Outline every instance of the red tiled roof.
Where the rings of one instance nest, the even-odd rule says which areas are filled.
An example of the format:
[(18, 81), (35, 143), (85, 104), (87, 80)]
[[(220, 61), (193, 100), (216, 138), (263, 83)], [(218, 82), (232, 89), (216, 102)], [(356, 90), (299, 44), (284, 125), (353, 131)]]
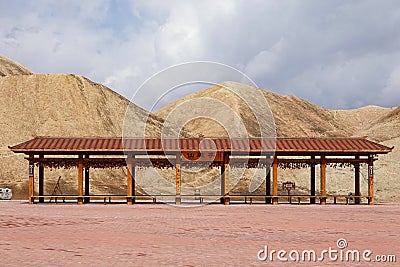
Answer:
[(277, 139), (276, 146), (276, 151), (286, 152), (307, 151), (335, 152), (371, 152), (373, 151), (377, 153), (382, 152), (389, 153), (392, 149), (374, 142), (370, 141), (366, 139), (358, 138), (283, 138), (281, 139)]
[(365, 153), (380, 154), (389, 153), (393, 149), (365, 139), (359, 138), (288, 138), (268, 139), (259, 139), (255, 138), (245, 139), (210, 138), (198, 139), (179, 139), (127, 138), (97, 138), (93, 137), (87, 138), (42, 137), (37, 137), (33, 139), (9, 148), (16, 153), (36, 154), (41, 153), (66, 153), (75, 154), (84, 152), (88, 152), (109, 154), (121, 153), (125, 150), (138, 152), (157, 151), (174, 152), (192, 150), (209, 150), (259, 152), (272, 152), (277, 148), (275, 152), (279, 154), (324, 153), (340, 153), (344, 154)]

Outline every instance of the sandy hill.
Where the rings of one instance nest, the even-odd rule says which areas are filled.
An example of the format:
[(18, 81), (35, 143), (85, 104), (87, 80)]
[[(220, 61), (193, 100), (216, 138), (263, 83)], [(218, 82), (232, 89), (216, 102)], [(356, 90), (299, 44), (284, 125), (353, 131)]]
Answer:
[(393, 109), (389, 112), (385, 113), (384, 115), (377, 118), (371, 118), (371, 123), (367, 125), (367, 126), (357, 133), (359, 135), (368, 136), (368, 137), (377, 141), (385, 141), (400, 137), (400, 107)]
[[(273, 123), (274, 119), (270, 110), (265, 108), (265, 101), (262, 100), (262, 90), (258, 95), (254, 95), (251, 87), (237, 83), (227, 82), (220, 86), (216, 86), (182, 97), (160, 109), (155, 114), (168, 122), (183, 119), (184, 122), (188, 120), (183, 126), (193, 134), (199, 136), (199, 135), (210, 136), (227, 136), (229, 131), (230, 137), (240, 137), (243, 135), (240, 123), (242, 118), (246, 118), (243, 124), (249, 136), (254, 137), (260, 137), (260, 124), (269, 127)], [(264, 128), (265, 132), (275, 135), (275, 129)], [(251, 109), (247, 103), (253, 103)], [(257, 114), (262, 115), (257, 117)], [(191, 119), (196, 117), (196, 120)]]
[[(1, 110), (2, 138), (1, 142), (5, 141), (15, 143), (30, 137), (51, 135), (60, 136), (121, 136), (124, 115), (130, 102), (125, 98), (104, 86), (93, 82), (81, 76), (68, 74), (34, 74), (36, 75), (13, 76), (0, 77), (0, 91), (3, 96), (0, 100)], [(132, 119), (132, 124), (143, 124), (149, 113), (133, 104), (137, 117)], [(162, 123), (153, 116), (149, 116), (150, 125), (155, 126), (149, 131), (155, 135), (159, 134)]]
[[(2, 182), (1, 187), (10, 186), (17, 196), (21, 191), (26, 190), (26, 179), (27, 164), (22, 155), (13, 156), (7, 146), (19, 143), (37, 136), (121, 136), (125, 113), (130, 102), (126, 99), (108, 88), (77, 75), (53, 74), (33, 74), (31, 75), (17, 75), (0, 77), (0, 92), (2, 96), (0, 101), (0, 175)], [(138, 136), (144, 134), (138, 131), (140, 125), (144, 125), (147, 118), (147, 132), (149, 136), (159, 136), (162, 122), (153, 115), (134, 105), (130, 105), (130, 134)], [(112, 178), (111, 186), (118, 188), (122, 178), (116, 171), (105, 172), (104, 179)], [(74, 188), (76, 172), (62, 173), (68, 181), (67, 190), (69, 187)], [(58, 177), (58, 173), (48, 175), (53, 178)]]
[(26, 75), (33, 74), (30, 70), (20, 64), (13, 61), (1, 55), (0, 56), (0, 76), (19, 75)]
[[(34, 74), (22, 66), (4, 57), (0, 57), (0, 138), (0, 187), (12, 187), (16, 196), (25, 197), (27, 192), (27, 164), (22, 155), (13, 155), (6, 146), (17, 144), (36, 136), (121, 136), (125, 115), (129, 106), (127, 132), (132, 136), (143, 136), (142, 130), (146, 124), (146, 136), (160, 137), (161, 130), (165, 131), (165, 119), (172, 114), (177, 118), (187, 118), (194, 114), (206, 114), (221, 121), (221, 124), (211, 119), (193, 119), (175, 129), (168, 128), (167, 135), (178, 131), (185, 136), (227, 136), (227, 130), (220, 125), (230, 125), (229, 133), (234, 136), (242, 136), (238, 126), (242, 123), (249, 135), (255, 137), (260, 135), (257, 119), (238, 93), (257, 104), (253, 106), (258, 114), (264, 114), (260, 119), (266, 126), (265, 130), (271, 133), (271, 120), (275, 120), (277, 136), (300, 136), (318, 137), (341, 136), (366, 136), (370, 139), (380, 141), (389, 146), (395, 145), (396, 149), (391, 154), (381, 157), (376, 166), (377, 187), (377, 196), (379, 201), (392, 201), (399, 200), (398, 193), (400, 189), (398, 181), (400, 137), (399, 124), (400, 108), (385, 108), (370, 106), (354, 110), (330, 110), (319, 107), (297, 97), (280, 95), (229, 81), (220, 86), (214, 86), (176, 100), (153, 114), (141, 109), (110, 89), (78, 75), (54, 74)], [(125, 193), (126, 174), (123, 169), (117, 170), (92, 170), (91, 174), (95, 179), (91, 186), (92, 193)], [(45, 193), (49, 194), (58, 176), (62, 175), (64, 193), (76, 193), (76, 170), (46, 170), (47, 187)], [(347, 170), (331, 170), (328, 174), (329, 191), (342, 193), (343, 188), (351, 188), (353, 181)], [(182, 182), (194, 187), (201, 183), (215, 182), (215, 177), (219, 176), (219, 169), (207, 170), (183, 174)], [(280, 180), (294, 180), (300, 188), (309, 188), (308, 170), (294, 171), (284, 171), (280, 172)], [(244, 179), (234, 190), (248, 192), (248, 180)], [(138, 170), (138, 177), (149, 177), (154, 174), (145, 170)], [(362, 187), (366, 188), (366, 169), (362, 174)], [(174, 171), (163, 171), (172, 182)], [(262, 170), (257, 176), (262, 180), (265, 175)], [(217, 103), (223, 103), (225, 108), (221, 109)], [(237, 117), (229, 115), (233, 109)], [(246, 178), (252, 173), (246, 169)], [(263, 95), (270, 105), (262, 101)], [(223, 87), (229, 86), (231, 91)], [(183, 125), (186, 130), (180, 130)]]
[[(369, 106), (353, 110), (331, 110), (322, 108), (297, 97), (276, 94), (265, 90), (260, 90), (268, 102), (269, 106), (256, 106), (255, 109), (264, 110), (271, 109), (275, 120), (277, 137), (349, 137), (354, 136), (361, 137), (365, 136), (372, 140), (383, 141), (386, 146), (396, 146), (395, 150), (387, 156), (381, 156), (376, 165), (376, 176), (377, 198), (381, 201), (400, 201), (398, 194), (400, 187), (398, 182), (400, 165), (398, 160), (400, 145), (399, 141), (400, 131), (400, 107), (396, 109), (373, 106)], [(249, 136), (257, 136), (257, 132), (253, 132), (255, 122), (251, 112), (242, 112), (248, 110), (245, 104), (233, 91), (238, 90), (249, 90), (249, 86), (232, 82), (225, 82), (221, 86), (217, 85), (186, 96), (175, 101), (158, 110), (155, 114), (165, 119), (173, 112), (179, 116), (179, 112), (190, 113), (193, 109), (179, 110), (185, 102), (189, 103), (197, 98), (212, 98), (230, 107), (232, 111), (238, 114), (249, 132)], [(193, 132), (207, 136), (226, 136), (227, 132), (219, 125), (211, 120), (200, 118), (189, 121), (185, 126)], [(347, 169), (335, 169), (328, 172), (329, 178), (328, 182), (330, 192), (340, 192), (344, 194), (343, 188), (352, 188), (353, 182), (351, 172)], [(308, 170), (281, 170), (280, 179), (295, 181), (301, 188), (309, 188)], [(365, 193), (367, 182), (366, 171), (365, 167), (362, 171), (362, 185)], [(214, 118), (220, 118), (219, 110), (211, 109), (207, 112)], [(252, 88), (257, 95), (260, 89)], [(241, 185), (244, 190), (247, 185)], [(208, 108), (204, 105), (203, 110)]]
[[(330, 110), (315, 105), (303, 99), (293, 96), (276, 94), (265, 90), (260, 90), (250, 86), (234, 82), (226, 82), (221, 85), (217, 85), (183, 97), (170, 103), (157, 111), (155, 114), (160, 117), (166, 119), (172, 111), (176, 112), (185, 102), (191, 103), (192, 99), (210, 98), (224, 104), (241, 117), (243, 122), (246, 126), (250, 136), (258, 136), (255, 131), (257, 122), (251, 112), (247, 105), (235, 92), (235, 91), (254, 90), (265, 98), (269, 106), (254, 106), (253, 109), (257, 109), (257, 112), (267, 112), (271, 109), (276, 127), (277, 137), (344, 137), (352, 136), (371, 125), (371, 120), (376, 120), (381, 119), (385, 116), (391, 116), (392, 109), (373, 106), (364, 107), (359, 109), (351, 110)], [(200, 132), (206, 136), (224, 136), (227, 132), (213, 121), (200, 118), (191, 121), (185, 126), (193, 132)], [(221, 118), (220, 110), (213, 108), (208, 108), (207, 113), (216, 118)], [(194, 111), (181, 110), (184, 112), (192, 112)], [(202, 106), (203, 109), (207, 109), (207, 106)]]
[(350, 132), (358, 136), (363, 136), (361, 132), (371, 126), (374, 121), (389, 114), (393, 110), (389, 108), (385, 108), (377, 106), (366, 106), (357, 109), (349, 110), (331, 110), (334, 114), (335, 118), (342, 124), (347, 126), (350, 130)]

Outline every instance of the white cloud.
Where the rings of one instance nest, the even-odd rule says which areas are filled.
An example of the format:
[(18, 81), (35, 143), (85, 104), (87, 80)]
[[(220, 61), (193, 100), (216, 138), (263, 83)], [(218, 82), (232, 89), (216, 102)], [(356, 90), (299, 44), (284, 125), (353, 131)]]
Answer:
[(0, 52), (39, 73), (77, 73), (108, 86), (128, 97), (151, 75), (171, 65), (194, 60), (211, 60), (237, 67), (246, 72), (260, 87), (281, 93), (291, 93), (321, 105), (333, 108), (345, 108), (371, 104), (390, 106), (399, 106), (398, 67), (400, 60), (400, 36), (398, 32), (400, 21), (397, 1), (179, 1), (33, 1), (17, 1), (0, 2)]
[(284, 53), (287, 48), (284, 40), (281, 39), (269, 49), (260, 51), (256, 56), (249, 61), (247, 65), (245, 70), (246, 74), (252, 77), (268, 76), (272, 76), (276, 75), (276, 71), (282, 66), (282, 62), (280, 61), (283, 57), (282, 53)]
[(388, 101), (388, 107), (391, 103), (395, 104), (392, 106), (398, 106), (400, 102), (400, 65), (398, 65), (390, 74), (387, 80), (387, 82), (381, 95), (381, 101)]

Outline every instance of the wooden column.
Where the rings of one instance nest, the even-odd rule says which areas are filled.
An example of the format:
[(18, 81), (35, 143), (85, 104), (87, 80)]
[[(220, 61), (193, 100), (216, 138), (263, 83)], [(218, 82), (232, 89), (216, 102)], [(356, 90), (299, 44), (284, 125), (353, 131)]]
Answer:
[(135, 188), (134, 182), (135, 184), (134, 177), (135, 173), (134, 175), (135, 168), (133, 160), (134, 156), (130, 155), (128, 155), (127, 166), (127, 203), (128, 205), (132, 205), (134, 197)]
[(224, 204), (224, 200), (225, 190), (226, 192), (225, 187), (225, 175), (224, 177), (225, 171), (225, 166), (224, 162), (222, 162), (221, 167), (221, 171), (220, 175), (221, 179), (221, 191), (220, 196), (221, 194), (220, 203), (223, 204)]
[(83, 204), (83, 155), (79, 155), (78, 168), (78, 203), (79, 205)]
[(320, 172), (320, 192), (321, 196), (320, 203), (321, 205), (325, 205), (326, 203), (326, 164), (325, 155), (321, 155)]
[(28, 198), (29, 204), (33, 204), (34, 202), (34, 168), (34, 164), (32, 160), (34, 157), (34, 155), (29, 155), (29, 183), (28, 194)]
[[(310, 197), (311, 195), (310, 202), (311, 204), (315, 204), (316, 203), (315, 194), (316, 189), (315, 186), (315, 178), (316, 174), (315, 165), (316, 164), (312, 163), (311, 166), (310, 184)], [(311, 156), (311, 159), (315, 159), (315, 156)]]
[(135, 155), (132, 155), (132, 164), (131, 168), (132, 182), (132, 188), (131, 193), (132, 199), (132, 203), (135, 203), (136, 187), (135, 189), (136, 181), (135, 183), (136, 178), (135, 169)]
[[(360, 204), (361, 202), (359, 197), (361, 196), (360, 191), (360, 165), (359, 163), (355, 163), (354, 165), (355, 171), (355, 204)], [(355, 159), (359, 159), (360, 158), (359, 156), (355, 156)]]
[[(84, 186), (85, 190), (85, 194), (84, 203), (89, 203), (90, 201), (90, 196), (89, 198), (90, 192), (90, 174), (89, 167), (85, 167), (84, 169), (85, 177), (85, 184)], [(89, 155), (85, 155), (85, 158), (89, 158)]]
[[(38, 182), (39, 196), (43, 196), (44, 194), (44, 168), (40, 163), (39, 165), (39, 177)], [(44, 203), (44, 197), (39, 197), (39, 203)], [(39, 155), (39, 158), (44, 158), (44, 155)]]
[(271, 168), (266, 168), (266, 182), (265, 180), (266, 188), (266, 197), (267, 195), (265, 202), (267, 204), (271, 204), (271, 196), (270, 198), (271, 194)]
[(273, 164), (273, 205), (277, 205), (278, 203), (278, 164), (277, 157), (275, 154)]
[(369, 205), (373, 205), (374, 203), (374, 173), (373, 160), (373, 156), (371, 155), (369, 155), (368, 160), (368, 203)]
[(224, 184), (224, 195), (223, 200), (224, 198), (224, 205), (229, 205), (230, 203), (230, 199), (229, 195), (230, 187), (229, 164), (229, 153), (224, 153), (224, 173), (223, 171), (224, 180), (223, 178)]
[(181, 153), (177, 153), (176, 156), (176, 167), (175, 165), (176, 171), (176, 192), (175, 203), (176, 205), (180, 205), (181, 203)]

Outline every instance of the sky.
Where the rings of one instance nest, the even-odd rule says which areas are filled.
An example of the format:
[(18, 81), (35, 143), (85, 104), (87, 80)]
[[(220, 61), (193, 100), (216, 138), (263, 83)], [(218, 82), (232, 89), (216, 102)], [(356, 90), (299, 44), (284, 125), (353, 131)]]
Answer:
[[(36, 73), (75, 73), (107, 86), (130, 99), (149, 77), (173, 65), (194, 61), (209, 61), (227, 65), (244, 73), (261, 88), (277, 93), (297, 96), (324, 107), (334, 109), (347, 109), (370, 105), (389, 107), (400, 106), (400, 0), (364, 0), (360, 1), (342, 0), (259, 0), (164, 1), (72, 0), (44, 1), (0, 0), (0, 54), (17, 61)], [(137, 104), (148, 109), (150, 99), (139, 98)]]

